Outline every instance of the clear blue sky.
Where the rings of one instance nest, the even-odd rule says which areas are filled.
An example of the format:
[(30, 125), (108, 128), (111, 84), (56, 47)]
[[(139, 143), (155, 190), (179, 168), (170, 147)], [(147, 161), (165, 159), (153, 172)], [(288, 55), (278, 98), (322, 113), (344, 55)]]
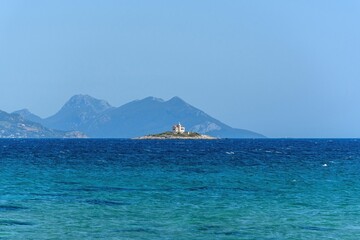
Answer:
[(131, 100), (154, 96), (166, 99), (176, 95), (231, 126), (253, 130), (271, 137), (360, 137), (360, 1), (318, 0), (298, 1), (280, 0), (268, 1), (244, 0), (222, 1), (200, 0), (196, 1), (120, 0), (95, 1), (85, 0), (37, 1), (0, 0), (0, 109), (9, 112), (25, 107), (43, 117), (54, 114), (73, 94), (86, 93), (98, 98), (105, 99), (115, 106), (119, 106)]

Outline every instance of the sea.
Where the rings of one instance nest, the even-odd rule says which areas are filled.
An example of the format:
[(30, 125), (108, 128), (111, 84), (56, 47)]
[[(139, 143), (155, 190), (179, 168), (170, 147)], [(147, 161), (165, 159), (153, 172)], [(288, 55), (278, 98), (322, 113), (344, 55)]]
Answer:
[(139, 140), (117, 139), (0, 139), (0, 239), (195, 239), (341, 239), (360, 239), (360, 139), (231, 139), (209, 140)]

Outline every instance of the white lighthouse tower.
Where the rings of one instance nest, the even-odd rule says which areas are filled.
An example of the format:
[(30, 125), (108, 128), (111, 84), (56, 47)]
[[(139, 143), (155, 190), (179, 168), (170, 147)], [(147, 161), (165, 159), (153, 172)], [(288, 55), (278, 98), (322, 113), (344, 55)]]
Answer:
[(185, 132), (185, 127), (183, 126), (179, 123), (175, 125), (172, 127), (172, 129), (174, 134), (181, 134)]

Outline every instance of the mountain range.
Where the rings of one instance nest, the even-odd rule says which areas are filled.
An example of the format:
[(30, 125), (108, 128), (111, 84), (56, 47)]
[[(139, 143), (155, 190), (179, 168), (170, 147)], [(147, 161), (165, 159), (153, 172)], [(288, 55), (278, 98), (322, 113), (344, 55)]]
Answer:
[[(100, 100), (87, 95), (75, 95), (69, 99), (61, 109), (55, 114), (47, 118), (41, 118), (26, 109), (21, 110), (8, 114), (19, 121), (24, 121), (28, 124), (32, 123), (39, 127), (43, 127), (44, 131), (51, 131), (58, 133), (63, 133), (65, 136), (75, 132), (81, 132), (85, 134), (89, 137), (98, 138), (130, 138), (167, 131), (171, 130), (171, 126), (179, 122), (186, 127), (186, 131), (196, 132), (222, 138), (263, 138), (263, 135), (247, 130), (233, 128), (212, 117), (187, 103), (179, 97), (174, 97), (167, 101), (159, 98), (150, 97), (140, 100), (133, 101), (119, 107), (114, 107), (104, 100)], [(38, 137), (47, 137), (42, 135)]]

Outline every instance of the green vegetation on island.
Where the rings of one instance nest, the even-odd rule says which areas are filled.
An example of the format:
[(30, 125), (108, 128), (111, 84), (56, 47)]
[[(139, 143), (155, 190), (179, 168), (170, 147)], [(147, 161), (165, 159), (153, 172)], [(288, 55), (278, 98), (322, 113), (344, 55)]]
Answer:
[(135, 139), (217, 139), (217, 138), (206, 135), (204, 135), (194, 132), (175, 133), (170, 131), (165, 132), (156, 134), (151, 134), (137, 138)]
[(170, 131), (166, 131), (168, 132), (165, 132), (157, 134), (148, 135), (148, 136), (159, 137), (180, 137), (178, 138), (183, 137), (200, 137), (201, 135), (201, 134), (194, 132), (178, 133), (174, 133)]
[(137, 138), (135, 139), (217, 139), (215, 138), (207, 135), (203, 135), (195, 132), (187, 132), (185, 131), (185, 127), (179, 123), (172, 126), (172, 131), (167, 131), (162, 133), (149, 135)]

